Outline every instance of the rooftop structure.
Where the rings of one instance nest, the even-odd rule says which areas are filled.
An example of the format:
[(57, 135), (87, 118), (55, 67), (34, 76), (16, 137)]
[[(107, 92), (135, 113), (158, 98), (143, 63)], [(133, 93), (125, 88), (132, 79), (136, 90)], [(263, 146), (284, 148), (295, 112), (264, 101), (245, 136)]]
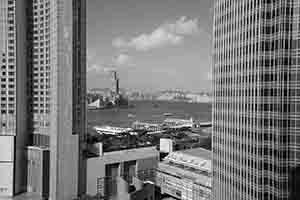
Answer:
[[(93, 144), (102, 143), (103, 149), (104, 152), (115, 151), (142, 147), (155, 146), (163, 152), (168, 153), (177, 150), (199, 147), (210, 149), (210, 135), (206, 134), (198, 133), (194, 133), (190, 131), (174, 130), (153, 131), (149, 130), (145, 132), (144, 130), (140, 131), (135, 129), (114, 127), (114, 128), (104, 126), (97, 130), (93, 128), (90, 129), (88, 139), (89, 147), (88, 157), (93, 156), (93, 152), (97, 152), (96, 147), (93, 147)], [(167, 141), (162, 144), (161, 140)]]
[(161, 193), (170, 195), (177, 198), (187, 200), (194, 200), (198, 199), (205, 200), (209, 200), (211, 195), (212, 179), (212, 168), (211, 164), (212, 160), (212, 153), (209, 151), (202, 148), (197, 148), (181, 151), (176, 151), (169, 154), (163, 161), (159, 163), (156, 175), (156, 185), (161, 188)]
[(87, 194), (92, 195), (100, 194), (108, 199), (114, 196), (118, 196), (119, 190), (118, 191), (120, 181), (129, 186), (133, 183), (135, 178), (143, 181), (150, 180), (154, 181), (154, 176), (153, 171), (157, 166), (159, 159), (159, 153), (156, 149), (156, 147), (152, 147), (138, 148), (133, 148), (129, 149), (110, 152), (103, 152), (97, 157), (92, 158), (88, 159), (87, 168)]

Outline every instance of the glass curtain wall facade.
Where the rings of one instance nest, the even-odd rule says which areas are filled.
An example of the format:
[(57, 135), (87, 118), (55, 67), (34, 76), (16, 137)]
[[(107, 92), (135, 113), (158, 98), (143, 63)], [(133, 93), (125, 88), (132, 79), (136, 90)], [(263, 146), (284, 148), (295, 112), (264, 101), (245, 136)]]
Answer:
[(248, 200), (252, 199), (273, 200), (296, 199), (296, 187), (299, 187), (299, 180), (295, 180), (295, 173), (299, 175), (300, 155), (300, 25), (300, 0), (215, 0), (214, 13), (214, 44), (213, 86), (214, 90), (213, 119), (213, 200)]

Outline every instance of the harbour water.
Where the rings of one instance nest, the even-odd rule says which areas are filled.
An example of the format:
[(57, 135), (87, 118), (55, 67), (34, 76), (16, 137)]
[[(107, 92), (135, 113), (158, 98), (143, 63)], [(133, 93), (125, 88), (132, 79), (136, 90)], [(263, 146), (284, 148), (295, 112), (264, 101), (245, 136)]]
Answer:
[[(131, 108), (118, 108), (99, 110), (88, 110), (88, 125), (91, 127), (97, 125), (106, 125), (124, 127), (131, 127), (132, 122), (136, 121), (153, 122), (162, 122), (166, 117), (173, 118), (181, 118), (188, 119), (192, 117), (198, 121), (211, 121), (211, 113), (212, 107), (210, 103), (197, 103), (175, 102), (153, 101), (134, 101), (130, 103), (135, 106)], [(173, 114), (169, 116), (164, 116), (167, 114)]]

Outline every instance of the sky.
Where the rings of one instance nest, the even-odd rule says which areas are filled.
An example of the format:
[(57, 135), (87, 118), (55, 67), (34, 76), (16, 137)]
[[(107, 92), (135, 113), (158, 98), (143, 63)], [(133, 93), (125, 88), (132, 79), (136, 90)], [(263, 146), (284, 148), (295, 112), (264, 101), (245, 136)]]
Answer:
[(152, 92), (162, 90), (176, 89), (197, 92), (210, 89), (211, 85), (212, 19), (212, 14), (213, 0), (88, 0), (87, 29), (87, 68), (88, 88), (103, 88), (111, 86), (111, 81), (110, 70), (117, 70), (120, 80), (121, 88), (132, 90)]

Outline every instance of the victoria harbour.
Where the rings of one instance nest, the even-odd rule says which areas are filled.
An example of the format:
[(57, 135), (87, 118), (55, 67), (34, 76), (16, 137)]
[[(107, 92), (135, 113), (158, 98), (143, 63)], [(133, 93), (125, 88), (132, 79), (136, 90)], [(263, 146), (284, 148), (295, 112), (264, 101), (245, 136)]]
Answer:
[(89, 110), (87, 115), (88, 119), (88, 125), (92, 127), (96, 125), (106, 125), (122, 127), (130, 127), (133, 122), (138, 121), (144, 121), (154, 123), (163, 121), (165, 118), (170, 117), (175, 118), (188, 119), (192, 118), (197, 121), (211, 121), (211, 113), (212, 107), (210, 103), (195, 103), (177, 102), (155, 101), (134, 101), (130, 103), (135, 106), (127, 108), (117, 108), (97, 110)]

